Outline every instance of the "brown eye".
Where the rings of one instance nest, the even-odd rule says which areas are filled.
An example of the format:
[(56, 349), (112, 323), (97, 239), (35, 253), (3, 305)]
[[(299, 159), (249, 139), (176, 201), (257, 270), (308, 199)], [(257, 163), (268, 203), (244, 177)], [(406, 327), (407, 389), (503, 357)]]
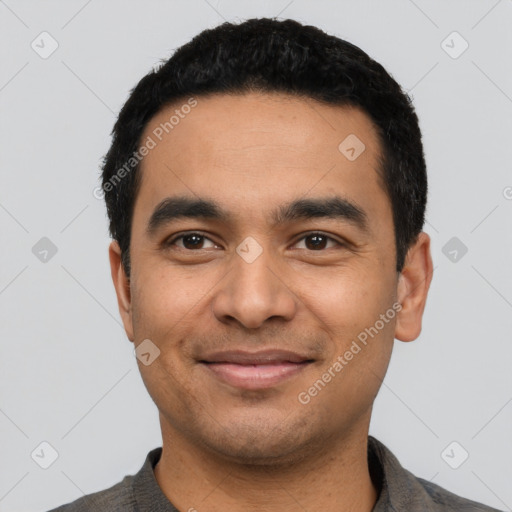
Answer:
[[(298, 242), (306, 241), (304, 243), (304, 248), (313, 251), (320, 251), (324, 249), (337, 246), (343, 245), (332, 238), (322, 233), (312, 233), (305, 236)], [(334, 245), (328, 246), (329, 242), (334, 243)]]
[(309, 235), (306, 239), (306, 245), (308, 249), (316, 250), (317, 249), (324, 249), (327, 243), (327, 237), (326, 237), (322, 235)]
[[(181, 235), (173, 239), (166, 243), (167, 246), (177, 245), (178, 247), (189, 250), (206, 249), (205, 244), (209, 242), (212, 244), (208, 247), (214, 247), (216, 246), (210, 239), (199, 233), (190, 233), (188, 234)], [(182, 243), (176, 243), (180, 241)]]

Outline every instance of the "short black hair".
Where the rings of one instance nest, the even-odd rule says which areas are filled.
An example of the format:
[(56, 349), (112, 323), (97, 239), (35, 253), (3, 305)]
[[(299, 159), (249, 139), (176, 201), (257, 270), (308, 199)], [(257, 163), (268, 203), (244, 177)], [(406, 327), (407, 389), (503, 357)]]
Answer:
[(173, 53), (172, 57), (144, 76), (132, 90), (120, 113), (112, 131), (112, 144), (103, 161), (102, 187), (110, 223), (109, 228), (112, 238), (118, 241), (126, 274), (130, 276), (130, 260), (129, 255), (133, 210), (140, 183), (139, 149), (143, 132), (151, 118), (166, 106), (177, 101), (214, 94), (241, 94), (253, 92), (281, 92), (334, 105), (358, 107), (372, 119), (381, 142), (380, 174), (392, 206), (395, 236), (397, 273), (402, 270), (408, 249), (421, 231), (424, 223), (427, 192), (427, 175), (418, 119), (410, 98), (384, 68), (356, 46), (317, 28), (289, 19), (259, 18), (237, 23), (226, 22), (212, 29), (204, 30)]

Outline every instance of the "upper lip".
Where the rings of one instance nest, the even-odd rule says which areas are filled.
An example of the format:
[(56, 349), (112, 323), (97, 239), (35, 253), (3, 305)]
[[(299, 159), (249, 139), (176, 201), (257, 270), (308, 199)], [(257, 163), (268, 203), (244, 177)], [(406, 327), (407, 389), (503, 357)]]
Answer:
[(267, 350), (254, 352), (239, 350), (233, 350), (229, 351), (221, 351), (210, 354), (200, 360), (200, 362), (213, 363), (228, 363), (245, 365), (256, 364), (273, 364), (285, 362), (300, 363), (308, 361), (312, 361), (312, 359), (294, 352), (286, 350)]

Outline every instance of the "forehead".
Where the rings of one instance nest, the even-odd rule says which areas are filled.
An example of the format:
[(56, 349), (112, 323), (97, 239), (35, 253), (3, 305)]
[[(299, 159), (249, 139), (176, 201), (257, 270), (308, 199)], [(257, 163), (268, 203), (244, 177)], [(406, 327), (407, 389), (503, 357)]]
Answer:
[(219, 94), (178, 101), (164, 108), (153, 117), (145, 128), (142, 141), (151, 139), (153, 147), (140, 163), (141, 184), (135, 208), (149, 216), (149, 208), (169, 196), (187, 194), (192, 196), (213, 197), (236, 210), (252, 208), (253, 212), (304, 196), (326, 194), (351, 195), (353, 200), (367, 203), (368, 210), (389, 209), (379, 173), (380, 142), (374, 124), (366, 114), (354, 107), (327, 105), (308, 98), (300, 98), (280, 93), (250, 93), (241, 95)]

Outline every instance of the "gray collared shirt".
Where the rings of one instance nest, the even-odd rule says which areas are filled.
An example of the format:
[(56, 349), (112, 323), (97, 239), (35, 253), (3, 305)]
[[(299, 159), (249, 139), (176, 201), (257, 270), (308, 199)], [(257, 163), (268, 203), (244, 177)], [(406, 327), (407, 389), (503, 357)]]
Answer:
[[(368, 457), (372, 479), (379, 490), (379, 496), (372, 512), (500, 512), (496, 509), (460, 497), (435, 484), (417, 477), (402, 467), (394, 455), (381, 442), (370, 436), (368, 440)], [(141, 469), (134, 475), (125, 476), (123, 480), (108, 489), (84, 496), (71, 503), (59, 507), (48, 512), (108, 512), (112, 511), (135, 512), (178, 512), (161, 490), (154, 475), (153, 470), (161, 456), (162, 448), (156, 448), (149, 452)]]

